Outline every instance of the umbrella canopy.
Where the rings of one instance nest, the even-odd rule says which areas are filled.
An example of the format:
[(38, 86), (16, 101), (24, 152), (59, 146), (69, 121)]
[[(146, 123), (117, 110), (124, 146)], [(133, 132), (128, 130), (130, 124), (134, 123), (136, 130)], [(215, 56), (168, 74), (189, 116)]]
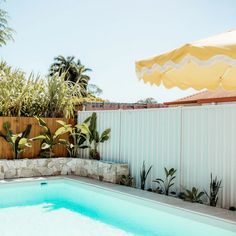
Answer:
[(221, 87), (227, 90), (232, 90), (236, 89), (236, 29), (222, 34), (211, 37), (188, 44), (169, 52), (149, 59), (136, 62), (136, 71), (139, 79), (159, 86), (162, 82), (166, 88), (178, 87), (182, 89), (192, 88), (199, 90), (206, 88), (212, 90)]

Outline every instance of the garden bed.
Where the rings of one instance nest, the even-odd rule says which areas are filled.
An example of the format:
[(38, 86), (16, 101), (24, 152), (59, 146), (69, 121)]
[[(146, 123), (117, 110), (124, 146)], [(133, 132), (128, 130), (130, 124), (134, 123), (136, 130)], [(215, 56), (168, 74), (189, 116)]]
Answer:
[(69, 158), (62, 157), (58, 158), (52, 158), (30, 159), (8, 160), (0, 160), (0, 179), (6, 179), (28, 177), (54, 176), (63, 175), (74, 175), (78, 176), (87, 177), (99, 180), (114, 183), (119, 183), (120, 179), (122, 175), (128, 175), (129, 171), (128, 164), (111, 163), (94, 160), (87, 159), (73, 158)]

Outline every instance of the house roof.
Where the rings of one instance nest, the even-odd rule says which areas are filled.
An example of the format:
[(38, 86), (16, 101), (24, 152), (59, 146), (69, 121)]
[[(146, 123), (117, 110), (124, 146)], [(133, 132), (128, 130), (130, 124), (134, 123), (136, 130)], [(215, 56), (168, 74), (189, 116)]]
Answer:
[(175, 105), (194, 104), (215, 103), (226, 102), (231, 102), (236, 101), (236, 90), (228, 91), (225, 90), (221, 88), (218, 89), (213, 91), (206, 90), (195, 94), (194, 94), (190, 96), (186, 97), (173, 101), (163, 103), (166, 105)]

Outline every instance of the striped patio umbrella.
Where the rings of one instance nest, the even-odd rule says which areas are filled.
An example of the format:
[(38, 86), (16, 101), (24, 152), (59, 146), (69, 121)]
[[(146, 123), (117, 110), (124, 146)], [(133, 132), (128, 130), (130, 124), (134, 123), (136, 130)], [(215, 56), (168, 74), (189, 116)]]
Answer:
[(154, 84), (159, 86), (162, 82), (166, 88), (178, 87), (182, 89), (192, 88), (199, 90), (206, 88), (212, 90), (221, 87), (227, 90), (236, 90), (236, 29), (225, 33), (187, 44), (174, 50), (149, 59), (143, 60), (136, 62), (136, 70), (138, 78), (153, 85)]

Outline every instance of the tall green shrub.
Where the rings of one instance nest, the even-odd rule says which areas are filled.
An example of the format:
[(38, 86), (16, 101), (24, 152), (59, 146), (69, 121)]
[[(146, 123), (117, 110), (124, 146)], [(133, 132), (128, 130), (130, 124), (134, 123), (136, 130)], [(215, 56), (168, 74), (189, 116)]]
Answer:
[(75, 108), (82, 100), (83, 88), (79, 82), (64, 81), (65, 74), (58, 75), (58, 74), (45, 78), (39, 76), (35, 76), (32, 74), (27, 77), (26, 74), (19, 70), (15, 70), (8, 66), (5, 62), (0, 62), (0, 116), (26, 116), (49, 117), (61, 117), (70, 118), (74, 116)]

